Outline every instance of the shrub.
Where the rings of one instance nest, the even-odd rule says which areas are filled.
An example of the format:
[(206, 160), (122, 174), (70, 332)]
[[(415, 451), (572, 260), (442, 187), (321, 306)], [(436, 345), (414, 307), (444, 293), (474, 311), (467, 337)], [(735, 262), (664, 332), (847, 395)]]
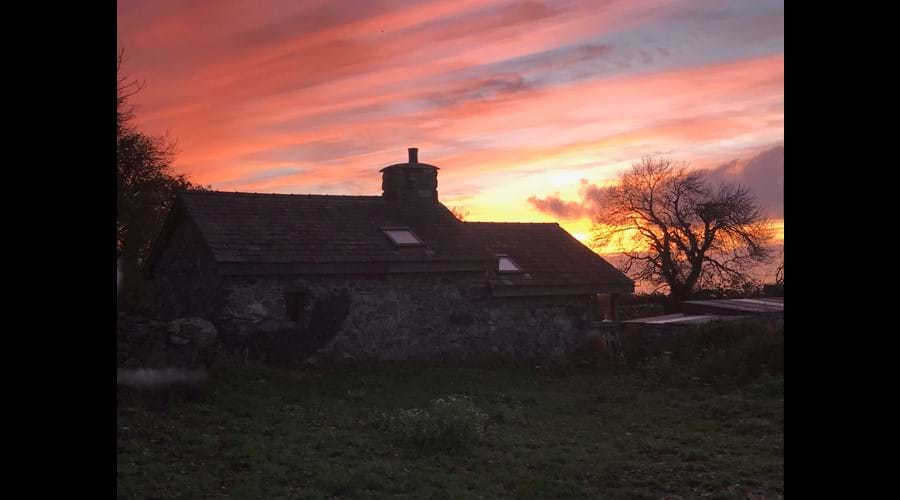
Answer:
[(311, 310), (309, 322), (303, 336), (299, 349), (304, 359), (333, 340), (341, 328), (344, 321), (350, 312), (352, 301), (349, 290), (343, 289), (330, 292), (317, 299)]
[(741, 386), (753, 383), (764, 385), (753, 389), (776, 396), (780, 390), (778, 380), (783, 380), (784, 366), (784, 342), (783, 329), (775, 331), (764, 325), (751, 323), (729, 322), (683, 334), (672, 339), (668, 346), (671, 350), (668, 363), (664, 363), (665, 368), (658, 373), (664, 378), (679, 383), (698, 381), (719, 386)]
[(461, 451), (481, 442), (484, 436), (485, 426), (488, 416), (477, 408), (468, 397), (452, 395), (432, 400), (428, 409), (414, 408), (400, 411), (391, 421), (391, 425), (405, 442), (424, 449), (450, 452)]
[(711, 353), (730, 347), (747, 338), (756, 337), (773, 336), (776, 332), (770, 324), (759, 320), (735, 320), (733, 321), (719, 321), (702, 324), (686, 332), (674, 335), (663, 342), (661, 346), (661, 351), (670, 353), (671, 360), (677, 363), (687, 363), (697, 361)]
[(691, 372), (694, 377), (713, 382), (719, 385), (742, 385), (769, 375), (783, 376), (784, 370), (784, 340), (783, 333), (772, 335), (747, 337), (722, 350), (717, 351), (705, 357), (693, 366)]

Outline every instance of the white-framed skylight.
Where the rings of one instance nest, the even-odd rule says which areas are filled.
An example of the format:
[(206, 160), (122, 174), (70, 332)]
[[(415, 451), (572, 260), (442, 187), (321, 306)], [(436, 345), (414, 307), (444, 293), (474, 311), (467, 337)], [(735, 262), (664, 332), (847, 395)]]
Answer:
[(396, 246), (420, 246), (425, 243), (407, 227), (385, 227), (381, 229)]
[(512, 258), (505, 254), (497, 254), (496, 256), (498, 260), (498, 271), (502, 273), (513, 272), (523, 272), (522, 268), (511, 259)]

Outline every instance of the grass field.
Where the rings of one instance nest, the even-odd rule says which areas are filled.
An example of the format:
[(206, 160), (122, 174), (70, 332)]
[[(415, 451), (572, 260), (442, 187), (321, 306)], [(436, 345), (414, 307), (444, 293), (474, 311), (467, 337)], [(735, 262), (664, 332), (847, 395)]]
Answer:
[[(210, 385), (196, 399), (170, 398), (165, 401), (123, 391), (119, 392), (117, 489), (119, 498), (274, 498), (407, 498), (411, 499), (518, 498), (783, 498), (783, 379), (766, 378), (755, 384), (723, 391), (697, 384), (679, 387), (642, 370), (615, 372), (584, 368), (566, 370), (429, 368), (399, 367), (332, 370), (281, 370), (247, 367), (214, 371)], [(438, 446), (417, 446), (403, 438), (406, 431), (394, 416), (410, 408), (427, 409), (431, 400), (453, 395), (465, 396), (487, 418), (482, 439), (461, 450), (448, 451)]]

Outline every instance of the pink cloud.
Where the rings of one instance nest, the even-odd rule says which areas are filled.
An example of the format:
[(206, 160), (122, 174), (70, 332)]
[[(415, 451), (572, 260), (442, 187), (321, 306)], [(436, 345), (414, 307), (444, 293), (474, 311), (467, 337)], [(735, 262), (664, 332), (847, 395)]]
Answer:
[[(596, 2), (577, 1), (509, 3), (500, 1), (440, 0), (425, 2), (251, 2), (247, 1), (120, 2), (119, 37), (129, 54), (129, 72), (149, 83), (136, 99), (139, 127), (154, 134), (170, 131), (182, 150), (175, 166), (200, 182), (234, 190), (308, 190), (322, 187), (347, 189), (349, 194), (378, 193), (378, 168), (402, 159), (405, 146), (420, 146), (422, 158), (441, 166), (441, 194), (461, 196), (484, 174), (525, 175), (540, 165), (598, 164), (613, 158), (619, 163), (656, 151), (668, 151), (704, 166), (714, 166), (783, 140), (783, 53), (754, 53), (750, 44), (763, 43), (780, 31), (753, 17), (748, 23), (757, 27), (742, 36), (749, 55), (707, 60), (682, 50), (680, 43), (644, 42), (641, 30), (660, 25), (660, 34), (684, 3), (659, 0), (612, 1), (599, 10)], [(520, 200), (524, 208), (532, 193), (523, 184)]]

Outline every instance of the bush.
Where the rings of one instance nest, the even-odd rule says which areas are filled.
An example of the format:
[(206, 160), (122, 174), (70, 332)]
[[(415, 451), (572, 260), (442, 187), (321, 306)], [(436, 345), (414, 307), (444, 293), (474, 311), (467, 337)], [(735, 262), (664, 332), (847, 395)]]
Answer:
[(710, 353), (722, 350), (734, 345), (747, 338), (756, 337), (774, 336), (776, 332), (772, 326), (764, 321), (756, 320), (735, 320), (731, 321), (719, 321), (702, 324), (686, 332), (672, 336), (662, 343), (661, 350), (670, 353), (671, 360), (677, 363), (690, 363), (705, 357)]
[[(661, 373), (665, 378), (679, 382), (699, 381), (719, 386), (741, 386), (756, 382), (782, 378), (784, 373), (784, 341), (783, 328), (775, 331), (767, 325), (756, 322), (728, 322), (697, 329), (672, 338), (668, 344), (669, 362)], [(766, 392), (773, 391), (767, 385)]]
[(414, 408), (400, 411), (391, 421), (391, 425), (404, 441), (420, 448), (436, 451), (456, 452), (470, 448), (482, 441), (488, 416), (477, 408), (467, 396), (447, 396), (430, 401), (429, 409)]
[(766, 375), (783, 376), (784, 370), (784, 343), (783, 332), (773, 335), (748, 337), (739, 341), (727, 348), (713, 353), (705, 357), (694, 365), (691, 370), (692, 376), (721, 385), (742, 385), (761, 378)]
[(298, 347), (302, 358), (304, 359), (331, 342), (340, 330), (351, 309), (352, 300), (349, 291), (345, 289), (330, 292), (317, 299), (311, 310), (309, 323)]

